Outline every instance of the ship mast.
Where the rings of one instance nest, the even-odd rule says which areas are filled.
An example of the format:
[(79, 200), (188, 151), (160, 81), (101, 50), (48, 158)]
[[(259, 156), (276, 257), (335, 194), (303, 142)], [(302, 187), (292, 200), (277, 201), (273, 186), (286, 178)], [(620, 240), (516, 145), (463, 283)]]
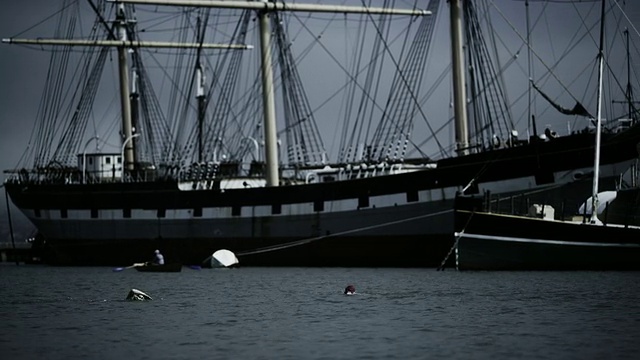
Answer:
[(635, 117), (634, 103), (638, 103), (633, 100), (633, 89), (631, 83), (631, 59), (629, 39), (629, 30), (625, 29), (624, 33), (625, 39), (626, 54), (627, 76), (627, 83), (625, 93), (625, 101), (618, 101), (614, 100), (613, 103), (619, 103), (627, 105), (628, 117), (632, 125), (635, 123)]
[(466, 103), (465, 88), (465, 77), (463, 53), (461, 4), (462, 0), (450, 0), (450, 28), (453, 78), (454, 116), (455, 120), (456, 152), (460, 155), (464, 155), (468, 154), (469, 146), (469, 140)]
[[(198, 161), (200, 164), (203, 160), (204, 146), (203, 142), (204, 134), (204, 126), (206, 106), (205, 85), (205, 79), (203, 70), (200, 59), (201, 57), (201, 49), (198, 48), (196, 68), (196, 96), (198, 108), (197, 109), (198, 135)], [(198, 36), (198, 42), (202, 40), (204, 31), (201, 28), (201, 21), (199, 16), (197, 20)]]
[(205, 79), (203, 71), (202, 66), (199, 60), (196, 66), (196, 98), (198, 107), (197, 108), (198, 134), (198, 161), (199, 163), (203, 162), (204, 156), (204, 146), (203, 142), (204, 134), (204, 126), (206, 106), (205, 85)]
[[(631, 59), (629, 37), (629, 30), (628, 28), (624, 30), (625, 39), (626, 53), (627, 75), (627, 83), (625, 93), (625, 100), (621, 101), (611, 101), (614, 103), (626, 104), (627, 107), (629, 126), (636, 124), (636, 113), (634, 104), (639, 103), (633, 100), (633, 89), (631, 83)], [(638, 171), (637, 166), (638, 166), (637, 161), (631, 166), (631, 186), (632, 188), (637, 186), (638, 175)]]
[(625, 28), (626, 45), (627, 67), (627, 84), (626, 93), (628, 109), (629, 118), (631, 119), (632, 124), (635, 124), (635, 114), (633, 102), (633, 90), (631, 84), (631, 59), (629, 39), (629, 30)]
[[(278, 151), (275, 106), (273, 79), (271, 48), (271, 34), (269, 20), (266, 10), (260, 10), (259, 15), (261, 62), (262, 66), (261, 71), (262, 76), (263, 98), (263, 115), (265, 120), (264, 131), (265, 140), (266, 176), (266, 186), (279, 186), (278, 161)], [(261, 0), (266, 3), (268, 0)]]
[(591, 219), (591, 224), (599, 224), (601, 223), (597, 216), (597, 208), (599, 204), (598, 196), (599, 178), (600, 151), (601, 141), (601, 129), (602, 95), (603, 79), (604, 57), (604, 53), (603, 49), (604, 45), (605, 17), (605, 0), (602, 0), (600, 27), (600, 33), (598, 59), (598, 65), (599, 69), (598, 78), (597, 101), (596, 130), (594, 158), (594, 172), (593, 179), (592, 202), (591, 210), (592, 214)]
[[(129, 88), (129, 75), (127, 57), (127, 50), (124, 45), (117, 47), (118, 57), (120, 88), (122, 127), (123, 145), (124, 149), (123, 170), (130, 171), (134, 170), (135, 156), (133, 142), (134, 131), (132, 123), (131, 108)], [(126, 20), (124, 4), (118, 4), (118, 8), (116, 14), (116, 23), (119, 40), (126, 44), (127, 39)]]
[(258, 11), (260, 29), (263, 101), (266, 168), (266, 186), (279, 186), (276, 121), (272, 63), (270, 45), (271, 31), (268, 16), (268, 12), (277, 11), (309, 12), (330, 13), (354, 13), (374, 15), (378, 14), (420, 16), (431, 15), (429, 11), (417, 9), (397, 9), (360, 6), (326, 5), (277, 2), (271, 2), (267, 0), (249, 1), (191, 0), (116, 0), (120, 3), (201, 7), (254, 10)]

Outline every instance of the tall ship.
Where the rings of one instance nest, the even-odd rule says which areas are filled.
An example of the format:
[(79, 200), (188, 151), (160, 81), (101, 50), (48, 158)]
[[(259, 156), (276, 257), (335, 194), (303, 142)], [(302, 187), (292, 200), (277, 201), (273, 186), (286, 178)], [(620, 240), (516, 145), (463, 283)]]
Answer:
[[(494, 2), (458, 0), (366, 3), (356, 6), (330, 2), (302, 3), (297, 1), (91, 0), (63, 2), (55, 38), (5, 38), (2, 42), (51, 49), (51, 66), (39, 108), (37, 124), (23, 163), (7, 171), (4, 186), (14, 204), (36, 226), (44, 262), (61, 265), (124, 265), (138, 262), (159, 248), (170, 262), (198, 264), (220, 248), (235, 252), (242, 266), (322, 266), (443, 267), (455, 245), (454, 204), (460, 195), (499, 197), (498, 208), (533, 203), (554, 206), (558, 217), (575, 213), (591, 192), (596, 131), (589, 104), (576, 100), (574, 108), (566, 108), (546, 92), (547, 83), (557, 82), (564, 93), (575, 79), (564, 84), (554, 72), (561, 62), (544, 63), (529, 39), (530, 2), (526, 1), (526, 33), (516, 32), (521, 45), (506, 48), (513, 54), (507, 63), (499, 62), (500, 31), (490, 28)], [(637, 110), (623, 88), (621, 101), (602, 124), (599, 177), (601, 191), (620, 189), (621, 177), (638, 157), (640, 126), (634, 121)], [(527, 58), (528, 70), (519, 73), (529, 85), (524, 97), (537, 97), (555, 112), (529, 107), (519, 133), (505, 75), (520, 58)], [(449, 53), (439, 76), (435, 60), (439, 19), (448, 20)], [(570, 116), (574, 125), (564, 133), (547, 126), (543, 117)], [(427, 106), (427, 97), (445, 79), (450, 79), (450, 94)], [(77, 31), (81, 4), (96, 17), (89, 30)], [(120, 107), (117, 115), (103, 104), (108, 97)], [(328, 95), (319, 90), (329, 83), (338, 83)], [(327, 132), (333, 137), (331, 147), (324, 147)], [(531, 71), (537, 59), (545, 71)], [(434, 114), (445, 116), (436, 127)], [(110, 67), (117, 76), (104, 75)], [(582, 26), (590, 29), (586, 14)], [(613, 2), (607, 11), (619, 10)], [(331, 71), (320, 66), (335, 65)]]

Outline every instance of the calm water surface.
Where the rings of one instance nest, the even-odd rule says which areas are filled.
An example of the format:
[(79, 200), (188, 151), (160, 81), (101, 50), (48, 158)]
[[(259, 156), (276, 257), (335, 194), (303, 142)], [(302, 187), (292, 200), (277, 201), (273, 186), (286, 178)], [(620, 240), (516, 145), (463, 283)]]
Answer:
[[(3, 264), (0, 268), (0, 357), (4, 359), (198, 359), (622, 359), (640, 359), (640, 272), (462, 272), (427, 269), (253, 268), (193, 270), (185, 267), (181, 273), (139, 273), (132, 269), (116, 273), (110, 268), (83, 268), (36, 266), (18, 266)], [(132, 287), (146, 292), (155, 299), (149, 302), (132, 302), (123, 300)], [(341, 291), (350, 283), (356, 285), (357, 295), (345, 296)]]

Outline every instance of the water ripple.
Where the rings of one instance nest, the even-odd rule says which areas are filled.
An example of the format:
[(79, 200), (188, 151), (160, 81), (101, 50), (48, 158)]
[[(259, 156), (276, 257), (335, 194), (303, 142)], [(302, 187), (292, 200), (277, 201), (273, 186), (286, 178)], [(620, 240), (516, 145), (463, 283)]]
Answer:
[[(227, 271), (207, 270), (184, 272), (167, 276), (134, 272), (114, 273), (106, 268), (3, 267), (0, 271), (0, 345), (4, 358), (126, 358), (134, 354), (139, 359), (245, 358), (258, 359), (397, 359), (420, 358), (475, 359), (567, 359), (602, 358), (633, 359), (640, 350), (638, 339), (640, 325), (639, 272), (437, 272), (431, 269), (238, 268)], [(141, 289), (155, 298), (149, 302), (132, 302), (123, 300), (131, 288)], [(355, 284), (357, 291), (355, 297), (341, 294), (346, 284)]]

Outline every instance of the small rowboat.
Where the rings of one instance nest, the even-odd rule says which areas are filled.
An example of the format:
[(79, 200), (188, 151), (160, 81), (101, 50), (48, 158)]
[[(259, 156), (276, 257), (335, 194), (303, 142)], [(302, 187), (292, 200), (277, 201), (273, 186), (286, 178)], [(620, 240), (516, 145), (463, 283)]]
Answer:
[(149, 265), (135, 266), (135, 270), (142, 272), (180, 272), (182, 269), (182, 263), (168, 263), (170, 264), (156, 265)]

